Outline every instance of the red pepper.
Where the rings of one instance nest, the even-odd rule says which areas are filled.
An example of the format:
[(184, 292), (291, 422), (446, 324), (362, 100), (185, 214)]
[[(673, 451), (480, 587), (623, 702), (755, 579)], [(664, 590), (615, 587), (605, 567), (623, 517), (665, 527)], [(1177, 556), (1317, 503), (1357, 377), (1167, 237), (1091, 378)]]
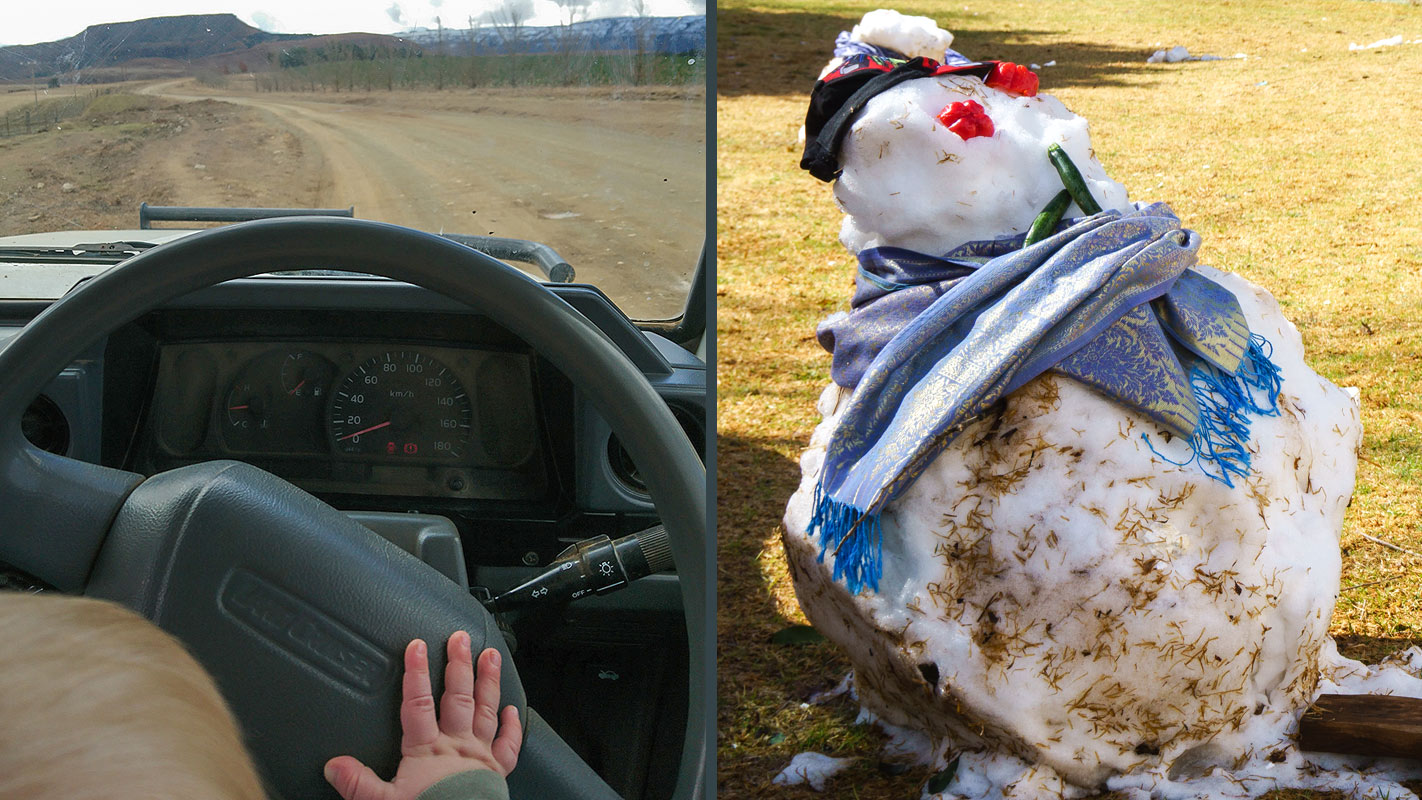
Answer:
[(1038, 77), (1027, 67), (1009, 62), (998, 62), (985, 82), (987, 86), (1020, 96), (1036, 96), (1039, 85)]
[(941, 111), (937, 118), (947, 128), (965, 140), (978, 136), (993, 136), (995, 128), (990, 118), (980, 104), (972, 100), (953, 103)]

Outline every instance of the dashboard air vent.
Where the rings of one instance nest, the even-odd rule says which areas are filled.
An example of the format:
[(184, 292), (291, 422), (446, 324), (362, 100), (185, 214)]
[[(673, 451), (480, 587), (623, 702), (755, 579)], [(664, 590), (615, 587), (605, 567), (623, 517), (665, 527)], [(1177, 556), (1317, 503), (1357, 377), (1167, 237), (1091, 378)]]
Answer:
[(39, 449), (59, 455), (67, 455), (70, 445), (70, 429), (68, 421), (60, 407), (46, 395), (40, 395), (29, 405), (22, 418), (22, 431), (26, 438)]
[[(607, 455), (612, 473), (624, 487), (642, 496), (648, 496), (647, 487), (630, 455), (621, 444), (616, 435), (609, 435), (607, 446)], [(703, 420), (704, 416), (700, 410), (674, 402), (667, 405), (690, 440), (703, 464), (705, 457), (705, 426)]]

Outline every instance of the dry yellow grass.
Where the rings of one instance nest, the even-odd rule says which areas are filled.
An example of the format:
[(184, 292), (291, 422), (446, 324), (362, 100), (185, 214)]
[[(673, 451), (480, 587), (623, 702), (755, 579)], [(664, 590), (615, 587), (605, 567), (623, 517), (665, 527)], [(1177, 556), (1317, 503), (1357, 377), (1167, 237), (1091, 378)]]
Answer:
[[(1422, 557), (1396, 552), (1363, 537), (1378, 537), (1422, 555), (1422, 368), (1422, 95), (1415, 90), (1422, 44), (1352, 52), (1347, 47), (1395, 36), (1422, 40), (1422, 8), (1373, 2), (1264, 4), (1220, 1), (1191, 4), (1086, 0), (1072, 3), (900, 4), (900, 11), (929, 15), (958, 36), (954, 46), (974, 57), (1057, 64), (1040, 72), (1042, 87), (1091, 121), (1097, 155), (1136, 200), (1164, 200), (1204, 239), (1202, 261), (1240, 274), (1271, 289), (1301, 330), (1314, 368), (1339, 385), (1360, 387), (1366, 432), (1357, 487), (1342, 539), (1345, 577), (1332, 628), (1345, 654), (1369, 660), (1422, 639)], [(718, 8), (718, 303), (720, 798), (810, 796), (809, 790), (770, 788), (770, 779), (797, 751), (814, 750), (857, 759), (822, 797), (916, 797), (929, 771), (882, 767), (877, 733), (853, 723), (856, 710), (847, 702), (801, 707), (809, 692), (839, 680), (848, 665), (829, 643), (787, 648), (766, 643), (772, 632), (802, 619), (779, 546), (779, 518), (799, 476), (797, 458), (818, 419), (812, 406), (828, 379), (829, 358), (812, 339), (817, 320), (847, 306), (854, 262), (837, 242), (839, 219), (828, 188), (799, 170), (795, 138), (813, 81), (839, 30), (848, 29), (875, 2), (723, 2)], [(1144, 61), (1153, 50), (1180, 44), (1196, 54), (1248, 54), (1244, 60), (1151, 65)]]

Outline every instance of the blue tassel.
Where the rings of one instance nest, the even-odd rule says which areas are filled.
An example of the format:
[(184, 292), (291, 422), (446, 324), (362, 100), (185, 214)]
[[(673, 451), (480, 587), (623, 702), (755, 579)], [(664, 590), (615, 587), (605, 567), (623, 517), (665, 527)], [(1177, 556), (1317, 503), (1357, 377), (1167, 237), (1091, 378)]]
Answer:
[(879, 513), (863, 511), (833, 498), (823, 492), (823, 487), (817, 484), (815, 494), (815, 510), (809, 526), (810, 532), (817, 534), (820, 543), (819, 562), (823, 563), (826, 553), (834, 554), (833, 580), (844, 580), (850, 594), (857, 594), (865, 588), (877, 593), (882, 572), (882, 525)]
[(1250, 342), (1237, 374), (1238, 378), (1253, 389), (1264, 394), (1268, 401), (1268, 408), (1251, 404), (1251, 411), (1266, 416), (1277, 416), (1279, 412), (1278, 401), (1282, 386), (1281, 369), (1272, 362), (1272, 344), (1262, 336), (1256, 333), (1251, 335)]
[(1200, 411), (1199, 421), (1189, 441), (1193, 455), (1184, 461), (1176, 461), (1157, 451), (1146, 434), (1141, 435), (1153, 453), (1169, 463), (1184, 467), (1194, 461), (1208, 477), (1234, 488), (1233, 478), (1245, 478), (1251, 473), (1252, 457), (1246, 446), (1253, 416), (1278, 416), (1278, 399), (1282, 384), (1279, 368), (1271, 361), (1272, 344), (1258, 334), (1252, 334), (1247, 349), (1235, 374), (1227, 373), (1201, 361), (1191, 369), (1190, 383)]

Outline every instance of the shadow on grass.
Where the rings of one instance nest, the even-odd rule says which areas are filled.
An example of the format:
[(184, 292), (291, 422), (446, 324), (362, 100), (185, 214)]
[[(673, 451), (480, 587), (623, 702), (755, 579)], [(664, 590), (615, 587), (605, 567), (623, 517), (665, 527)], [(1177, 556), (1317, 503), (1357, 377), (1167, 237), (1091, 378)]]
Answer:
[[(818, 74), (832, 54), (835, 36), (858, 22), (862, 12), (828, 13), (793, 11), (775, 13), (752, 9), (719, 9), (717, 13), (717, 93), (722, 96), (757, 95), (808, 95)], [(1130, 83), (1142, 85), (1141, 77), (1151, 74), (1145, 63), (1149, 51), (1100, 43), (1062, 41), (1067, 31), (1012, 30), (1008, 31), (973, 28), (974, 21), (935, 14), (938, 23), (954, 34), (953, 48), (974, 59), (1010, 61), (1025, 64), (1054, 61), (1058, 64), (1040, 73), (1044, 91), (1079, 85), (1106, 86)]]
[[(837, 647), (827, 641), (796, 645), (771, 643), (773, 633), (802, 621), (781, 612), (793, 606), (793, 596), (780, 548), (781, 516), (801, 477), (797, 459), (805, 441), (722, 435), (718, 440), (718, 797), (727, 800), (774, 796), (788, 798), (916, 797), (929, 774), (927, 767), (884, 767), (878, 762), (883, 736), (868, 725), (855, 725), (858, 705), (844, 696), (823, 705), (806, 705), (813, 693), (832, 688), (850, 669)], [(772, 779), (797, 754), (808, 750), (854, 760), (822, 792), (772, 785)]]

